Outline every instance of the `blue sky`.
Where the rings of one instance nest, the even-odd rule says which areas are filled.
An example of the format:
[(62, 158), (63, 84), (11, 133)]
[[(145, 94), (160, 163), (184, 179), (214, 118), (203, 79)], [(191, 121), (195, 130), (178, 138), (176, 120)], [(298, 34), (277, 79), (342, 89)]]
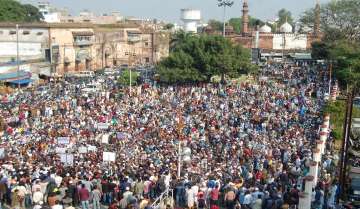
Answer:
[[(72, 14), (76, 14), (80, 11), (87, 9), (99, 14), (105, 13), (109, 13), (112, 11), (118, 11), (125, 16), (134, 16), (144, 18), (154, 18), (167, 21), (176, 22), (180, 22), (180, 8), (189, 8), (200, 9), (202, 13), (202, 17), (205, 21), (209, 19), (222, 19), (222, 9), (217, 7), (217, 0), (46, 0), (56, 7), (67, 7)], [(284, 8), (292, 12), (293, 16), (297, 17), (305, 10), (314, 6), (317, 0), (248, 0), (250, 9), (250, 15), (257, 17), (263, 20), (271, 19), (275, 18), (278, 10)], [(234, 0), (234, 5), (227, 10), (227, 17), (237, 17), (241, 15), (241, 9), (243, 0)], [(39, 0), (20, 0), (23, 2), (28, 2), (36, 4)], [(331, 0), (320, 0), (321, 3), (329, 2)]]

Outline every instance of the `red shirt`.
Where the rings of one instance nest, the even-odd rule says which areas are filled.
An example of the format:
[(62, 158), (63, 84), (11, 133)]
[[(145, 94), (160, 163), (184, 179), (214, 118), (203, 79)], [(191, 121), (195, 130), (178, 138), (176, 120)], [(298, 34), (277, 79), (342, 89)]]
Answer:
[(214, 189), (210, 192), (210, 196), (212, 200), (218, 200), (219, 196), (219, 190), (216, 188)]
[(79, 191), (79, 197), (81, 201), (85, 201), (89, 200), (90, 195), (88, 190), (85, 188), (81, 188)]

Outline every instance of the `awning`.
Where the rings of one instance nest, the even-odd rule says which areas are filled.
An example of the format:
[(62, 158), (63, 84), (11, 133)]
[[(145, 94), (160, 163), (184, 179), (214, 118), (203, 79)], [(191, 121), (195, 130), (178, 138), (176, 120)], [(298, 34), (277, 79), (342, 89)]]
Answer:
[(14, 84), (20, 85), (19, 84), (21, 85), (24, 84), (27, 84), (33, 81), (32, 79), (20, 79), (22, 80), (17, 80), (9, 81), (9, 83)]

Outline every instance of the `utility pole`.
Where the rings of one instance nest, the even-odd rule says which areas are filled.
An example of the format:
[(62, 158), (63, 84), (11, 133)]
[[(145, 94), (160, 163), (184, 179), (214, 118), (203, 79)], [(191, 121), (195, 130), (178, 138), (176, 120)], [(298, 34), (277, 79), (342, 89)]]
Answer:
[[(20, 73), (19, 58), (19, 26), (20, 25), (16, 24), (16, 39), (17, 55), (17, 60), (16, 58), (17, 62), (16, 60), (17, 66), (17, 77), (19, 78)], [(20, 88), (20, 81), (18, 84), (18, 91)]]
[[(344, 123), (343, 138), (341, 151), (340, 166), (340, 181), (341, 191), (345, 191), (346, 185), (346, 175), (348, 156), (348, 150), (350, 145), (349, 140), (350, 142), (350, 135), (352, 119), (353, 103), (354, 96), (355, 94), (355, 87), (353, 87), (353, 88), (348, 94), (348, 96), (346, 104), (346, 114)], [(342, 192), (343, 196), (346, 192)]]

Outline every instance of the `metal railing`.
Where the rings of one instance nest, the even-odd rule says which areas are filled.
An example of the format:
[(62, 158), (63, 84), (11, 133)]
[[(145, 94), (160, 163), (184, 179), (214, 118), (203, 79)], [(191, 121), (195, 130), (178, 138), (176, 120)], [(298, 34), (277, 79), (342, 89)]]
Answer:
[(171, 205), (171, 208), (173, 208), (173, 189), (171, 189), (167, 188), (151, 205), (151, 208), (154, 209), (160, 209), (162, 204), (166, 207), (166, 205)]

